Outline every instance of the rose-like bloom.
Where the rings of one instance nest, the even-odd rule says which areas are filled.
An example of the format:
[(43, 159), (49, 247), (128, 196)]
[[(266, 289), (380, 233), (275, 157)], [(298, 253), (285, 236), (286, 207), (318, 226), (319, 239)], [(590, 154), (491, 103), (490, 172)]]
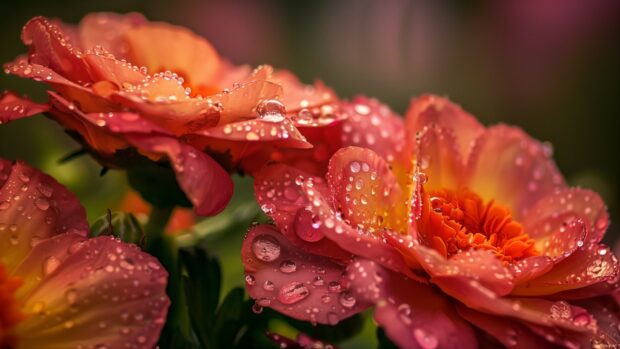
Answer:
[(340, 119), (337, 108), (329, 106), (337, 101), (336, 94), (319, 82), (313, 86), (304, 85), (288, 71), (274, 71), (270, 66), (262, 66), (253, 71), (246, 66), (236, 67), (220, 57), (210, 43), (185, 28), (149, 21), (139, 14), (94, 13), (86, 16), (77, 27), (40, 17), (32, 18), (22, 30), (22, 41), (30, 48), (28, 53), (5, 65), (5, 72), (49, 84), (51, 89), (48, 104), (37, 104), (8, 92), (0, 98), (0, 123), (44, 112), (63, 125), (104, 165), (110, 167), (128, 167), (136, 164), (135, 153), (170, 164), (176, 175), (178, 183), (199, 214), (210, 215), (223, 210), (232, 193), (232, 184), (226, 170), (244, 169), (245, 161), (259, 167), (263, 164), (247, 159), (264, 148), (278, 147), (307, 148), (311, 146), (297, 128), (323, 128)]
[(0, 348), (151, 348), (156, 344), (166, 317), (169, 301), (165, 293), (167, 273), (155, 258), (130, 245), (110, 237), (85, 238), (89, 228), (84, 210), (74, 195), (50, 177), (23, 163), (0, 159)]
[(298, 319), (331, 324), (374, 305), (374, 318), (396, 344), (404, 348), (473, 348), (487, 344), (491, 338), (507, 347), (589, 347), (591, 343), (617, 344), (620, 340), (618, 308), (608, 295), (618, 287), (618, 261), (611, 250), (600, 243), (608, 224), (607, 210), (600, 196), (588, 190), (568, 187), (553, 163), (549, 146), (533, 139), (517, 128), (501, 125), (486, 128), (459, 107), (440, 97), (424, 96), (413, 101), (405, 120), (408, 161), (392, 167), (378, 152), (358, 147), (341, 148), (330, 160), (326, 177), (310, 175), (294, 167), (281, 164), (266, 166), (255, 180), (255, 197), (276, 224), (253, 227), (245, 239), (242, 252), (248, 291), (259, 305), (270, 307)]

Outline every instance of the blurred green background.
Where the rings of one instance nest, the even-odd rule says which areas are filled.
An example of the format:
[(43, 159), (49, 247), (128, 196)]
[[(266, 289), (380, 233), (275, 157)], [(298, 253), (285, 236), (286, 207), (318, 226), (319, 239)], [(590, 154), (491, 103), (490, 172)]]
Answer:
[[(411, 97), (426, 92), (446, 95), (488, 124), (503, 122), (519, 125), (536, 138), (551, 142), (554, 146), (556, 161), (570, 184), (592, 188), (602, 194), (610, 209), (612, 222), (606, 241), (610, 244), (617, 239), (620, 202), (619, 122), (620, 113), (620, 2), (616, 0), (590, 0), (420, 1), (397, 0), (381, 1), (209, 1), (117, 0), (95, 1), (78, 0), (64, 1), (31, 0), (3, 2), (3, 19), (0, 23), (0, 61), (7, 62), (25, 50), (19, 39), (20, 29), (30, 17), (43, 15), (77, 23), (84, 14), (92, 11), (141, 12), (149, 18), (186, 26), (209, 39), (221, 53), (235, 63), (268, 64), (291, 69), (308, 83), (319, 77), (345, 97), (363, 94), (379, 98), (401, 113), (405, 111)], [(106, 208), (117, 206), (127, 187), (123, 173), (112, 171), (99, 178), (99, 166), (87, 156), (60, 166), (57, 160), (79, 147), (57, 125), (42, 116), (0, 126), (0, 157), (22, 159), (46, 171), (76, 192), (86, 206), (91, 220), (103, 214)], [(223, 259), (225, 290), (242, 283), (238, 253), (244, 228), (231, 235), (210, 242)], [(28, 94), (36, 99), (44, 100), (44, 87), (35, 82), (4, 75), (0, 80), (0, 90), (9, 89)], [(245, 184), (236, 195), (251, 196), (251, 185)]]

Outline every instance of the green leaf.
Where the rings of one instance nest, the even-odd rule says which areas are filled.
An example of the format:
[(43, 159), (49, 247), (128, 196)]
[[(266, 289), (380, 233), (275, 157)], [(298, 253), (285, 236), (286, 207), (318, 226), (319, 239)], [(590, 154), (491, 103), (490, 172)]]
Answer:
[(158, 163), (142, 159), (135, 164), (127, 168), (127, 175), (129, 183), (133, 189), (140, 193), (141, 197), (154, 206), (162, 208), (178, 206), (187, 207), (192, 207), (191, 203), (179, 186), (174, 172), (168, 163)]
[(91, 226), (89, 237), (94, 237), (104, 235), (111, 235), (117, 237), (123, 241), (129, 243), (133, 243), (143, 247), (145, 242), (145, 235), (140, 224), (133, 214), (122, 212), (113, 212), (108, 210), (107, 214), (97, 219)]
[(244, 288), (238, 287), (229, 292), (218, 309), (216, 316), (212, 334), (215, 346), (213, 348), (233, 348), (236, 340), (244, 324), (243, 318), (244, 310), (246, 310), (244, 299)]

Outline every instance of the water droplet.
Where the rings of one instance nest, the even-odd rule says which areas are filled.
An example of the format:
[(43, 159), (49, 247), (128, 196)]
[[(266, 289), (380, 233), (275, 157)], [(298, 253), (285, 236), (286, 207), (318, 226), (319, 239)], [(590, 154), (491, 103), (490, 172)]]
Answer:
[(252, 286), (255, 284), (255, 280), (256, 281), (254, 276), (250, 274), (247, 274), (245, 277), (245, 281), (248, 286)]
[(297, 282), (291, 282), (281, 288), (278, 294), (277, 299), (282, 303), (287, 305), (296, 303), (306, 298), (310, 293), (308, 289), (303, 283)]
[(77, 290), (73, 289), (70, 289), (66, 291), (65, 296), (66, 299), (68, 304), (71, 305), (75, 304), (77, 300), (78, 294)]
[(39, 209), (43, 211), (45, 211), (50, 208), (50, 204), (49, 200), (43, 197), (42, 197), (35, 199), (35, 206)]
[(252, 250), (254, 254), (258, 259), (263, 261), (268, 262), (272, 261), (276, 259), (280, 256), (281, 248), (279, 243), (276, 238), (269, 235), (264, 234), (256, 237), (252, 244)]
[(340, 283), (337, 281), (332, 281), (328, 283), (328, 290), (331, 292), (335, 293), (339, 293), (340, 292), (342, 287)]
[(57, 269), (60, 264), (60, 260), (54, 256), (50, 256), (44, 260), (43, 267), (43, 272), (45, 276), (46, 276), (52, 273)]
[(269, 99), (261, 102), (256, 108), (256, 110), (260, 119), (270, 122), (280, 122), (284, 120), (286, 111), (284, 105), (280, 101), (273, 99)]
[(279, 268), (281, 272), (286, 273), (292, 273), (296, 271), (297, 267), (295, 262), (291, 260), (286, 260), (282, 261)]
[(350, 163), (350, 170), (352, 173), (356, 173), (360, 172), (361, 168), (360, 162), (354, 161)]
[(342, 293), (341, 292), (339, 299), (340, 304), (344, 307), (347, 308), (351, 308), (356, 304), (356, 300), (352, 293), (348, 292), (350, 291), (346, 291)]
[(299, 211), (296, 217), (295, 226), (295, 232), (302, 240), (310, 242), (316, 242), (321, 240), (324, 238), (324, 234), (318, 229), (320, 226), (320, 221), (316, 215), (310, 211), (305, 209)]
[(274, 283), (269, 280), (266, 280), (263, 285), (263, 289), (270, 292), (274, 290), (275, 288), (275, 287)]
[(556, 319), (567, 319), (571, 317), (572, 311), (570, 306), (567, 302), (563, 301), (558, 301), (551, 305), (550, 310), (550, 314), (551, 318)]
[(586, 313), (581, 313), (583, 314), (577, 314), (573, 319), (573, 323), (578, 326), (586, 326), (590, 324), (591, 320), (590, 316)]
[(437, 348), (439, 343), (437, 337), (434, 336), (428, 333), (424, 330), (420, 328), (416, 328), (413, 332), (414, 332), (414, 337), (420, 346), (424, 349), (433, 349)]

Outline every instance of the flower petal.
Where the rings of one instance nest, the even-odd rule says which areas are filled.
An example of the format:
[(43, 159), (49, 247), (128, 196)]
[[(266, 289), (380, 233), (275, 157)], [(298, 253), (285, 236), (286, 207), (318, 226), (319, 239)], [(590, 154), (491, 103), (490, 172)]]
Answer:
[(512, 275), (499, 259), (490, 252), (485, 250), (474, 250), (458, 253), (447, 259), (431, 248), (419, 245), (409, 248), (409, 250), (421, 264), (431, 277), (432, 282), (435, 278), (450, 277), (463, 279), (477, 282), (490, 290), (494, 293), (501, 296), (510, 293), (514, 286)]
[(85, 50), (91, 50), (97, 46), (100, 46), (112, 53), (117, 59), (128, 59), (129, 48), (124, 36), (127, 31), (132, 28), (147, 23), (143, 15), (134, 12), (126, 14), (119, 14), (107, 12), (100, 12), (87, 14), (80, 22), (78, 30), (82, 48)]
[(378, 100), (361, 96), (357, 96), (350, 102), (342, 102), (341, 107), (347, 117), (340, 125), (341, 130), (340, 145), (338, 148), (349, 146), (356, 146), (371, 149), (388, 162), (394, 165), (403, 161), (401, 152), (405, 149), (405, 131), (403, 121), (401, 117), (390, 109), (387, 105), (380, 103)]
[(453, 134), (456, 140), (455, 145), (457, 149), (457, 153), (461, 159), (466, 159), (471, 149), (472, 143), (480, 135), (484, 132), (484, 128), (475, 118), (447, 99), (438, 96), (430, 95), (424, 95), (412, 100), (405, 117), (405, 123), (408, 137), (413, 140), (417, 133), (423, 131), (424, 128), (435, 125), (440, 129), (453, 130), (447, 133)]
[[(545, 234), (560, 228), (560, 226), (573, 219), (581, 219), (586, 225), (588, 233), (586, 241), (593, 243), (600, 242), (609, 224), (609, 216), (605, 204), (600, 196), (596, 193), (589, 190), (577, 188), (567, 188), (555, 192), (542, 198), (527, 210), (522, 221), (523, 225), (529, 236), (535, 239), (543, 238)], [(539, 228), (544, 226), (544, 230)]]
[(14, 120), (39, 114), (49, 110), (49, 106), (46, 104), (41, 104), (34, 102), (27, 98), (18, 96), (14, 93), (7, 91), (0, 95), (0, 124), (6, 123)]
[(516, 287), (512, 294), (530, 296), (549, 295), (564, 291), (578, 289), (601, 283), (615, 283), (618, 279), (620, 275), (620, 266), (618, 260), (611, 249), (603, 245), (592, 244), (578, 249), (569, 256), (559, 262), (548, 272), (534, 279), (529, 280), (525, 283)]
[(252, 298), (256, 300), (258, 306), (267, 306), (294, 318), (324, 324), (334, 324), (367, 308), (369, 303), (354, 298), (349, 291), (341, 285), (341, 275), (345, 267), (335, 263), (331, 259), (307, 253), (300, 249), (295, 247), (273, 227), (268, 225), (260, 225), (251, 229), (245, 237), (242, 248), (242, 257), (246, 272), (246, 284), (248, 292)]
[(499, 125), (490, 128), (477, 140), (468, 162), (469, 189), (473, 190), (487, 200), (494, 200), (511, 208), (516, 219), (523, 217), (524, 211), (545, 196), (551, 194), (554, 190), (564, 188), (565, 182), (552, 160), (550, 147), (543, 144), (531, 138), (520, 129), (503, 125)]
[(169, 160), (176, 174), (178, 184), (194, 206), (196, 214), (204, 216), (214, 215), (222, 211), (231, 199), (233, 191), (233, 184), (229, 175), (214, 159), (190, 146), (170, 137), (152, 135), (128, 134), (127, 139), (142, 152), (154, 153), (166, 156)]
[[(81, 345), (87, 347), (119, 347), (130, 344), (140, 348), (152, 348), (156, 343), (165, 320), (169, 301), (165, 292), (167, 273), (156, 259), (144, 253), (134, 245), (125, 244), (110, 237), (100, 237), (79, 242), (66, 243), (62, 256), (50, 255), (47, 242), (35, 246), (23, 265), (39, 270), (42, 282), (23, 297), (24, 311), (30, 316), (16, 327), (16, 334), (22, 347), (42, 347), (57, 349)], [(50, 258), (57, 258), (52, 269), (48, 266)]]
[(531, 332), (528, 327), (512, 319), (495, 316), (479, 312), (459, 304), (458, 303), (457, 308), (459, 315), (496, 339), (503, 345), (507, 347), (519, 349), (542, 348), (555, 348), (553, 344), (547, 341), (542, 337)]
[(328, 172), (326, 176), (329, 187), (335, 199), (335, 204), (338, 210), (349, 224), (360, 229), (371, 230), (387, 228), (399, 232), (406, 232), (407, 228), (405, 198), (403, 192), (389, 166), (384, 159), (371, 150), (357, 147), (348, 147), (340, 150), (333, 155), (330, 161)]
[(189, 85), (199, 87), (203, 89), (208, 89), (220, 66), (220, 57), (216, 51), (209, 42), (185, 28), (162, 23), (154, 23), (150, 22), (130, 29), (125, 32), (124, 37), (129, 48), (130, 61), (139, 66), (146, 66), (150, 72), (162, 72), (168, 70), (175, 72), (182, 76)]
[(81, 59), (81, 52), (72, 46), (67, 37), (60, 28), (53, 24), (44, 17), (36, 17), (27, 22), (22, 31), (22, 41), (30, 47), (29, 59), (30, 63), (48, 67), (72, 81), (80, 83), (90, 82), (91, 78), (87, 64)]
[(457, 146), (457, 140), (454, 131), (450, 128), (431, 125), (421, 130), (416, 137), (418, 139), (417, 148), (415, 155), (419, 172), (423, 173), (425, 178), (424, 187), (426, 191), (439, 190), (446, 188), (458, 188), (463, 186), (465, 177), (464, 161)]
[(312, 213), (307, 207), (311, 204), (301, 187), (303, 181), (309, 178), (313, 178), (313, 189), (326, 195), (328, 191), (327, 186), (321, 178), (311, 176), (293, 167), (280, 164), (266, 165), (256, 176), (254, 182), (254, 190), (256, 199), (265, 213), (271, 217), (282, 234), (294, 245), (310, 253), (337, 259), (341, 261), (347, 261), (351, 258), (351, 254), (342, 249), (334, 242), (329, 239), (325, 239), (323, 232), (325, 228)]
[(311, 211), (318, 219), (322, 228), (321, 232), (329, 239), (335, 242), (343, 249), (357, 256), (376, 261), (388, 269), (401, 273), (412, 279), (424, 282), (426, 281), (412, 272), (400, 252), (389, 244), (384, 237), (384, 230), (371, 231), (357, 227), (353, 227), (338, 214), (334, 210), (330, 202), (331, 200), (327, 198), (318, 191), (314, 190), (314, 185), (312, 181), (305, 180), (302, 186), (305, 195), (308, 201), (312, 203), (310, 207)]
[(338, 101), (338, 97), (332, 89), (324, 85), (321, 81), (317, 81), (314, 85), (304, 85), (292, 72), (285, 70), (278, 70), (272, 74), (274, 75), (269, 79), (282, 86), (284, 90), (284, 101), (286, 106), (287, 112), (294, 113), (302, 109), (311, 109), (316, 108), (333, 103)]
[(477, 348), (477, 343), (475, 335), (470, 326), (461, 319), (455, 311), (450, 301), (434, 291), (431, 287), (403, 277), (381, 267), (373, 261), (361, 260), (351, 263), (347, 268), (347, 273), (345, 277), (356, 299), (370, 301), (376, 304), (374, 319), (384, 329), (391, 340), (401, 348)]
[(52, 178), (33, 168), (21, 162), (14, 163), (0, 158), (0, 263), (4, 264), (10, 273), (19, 264), (37, 241), (65, 232), (74, 232), (85, 237), (89, 228), (85, 211), (75, 196)]

